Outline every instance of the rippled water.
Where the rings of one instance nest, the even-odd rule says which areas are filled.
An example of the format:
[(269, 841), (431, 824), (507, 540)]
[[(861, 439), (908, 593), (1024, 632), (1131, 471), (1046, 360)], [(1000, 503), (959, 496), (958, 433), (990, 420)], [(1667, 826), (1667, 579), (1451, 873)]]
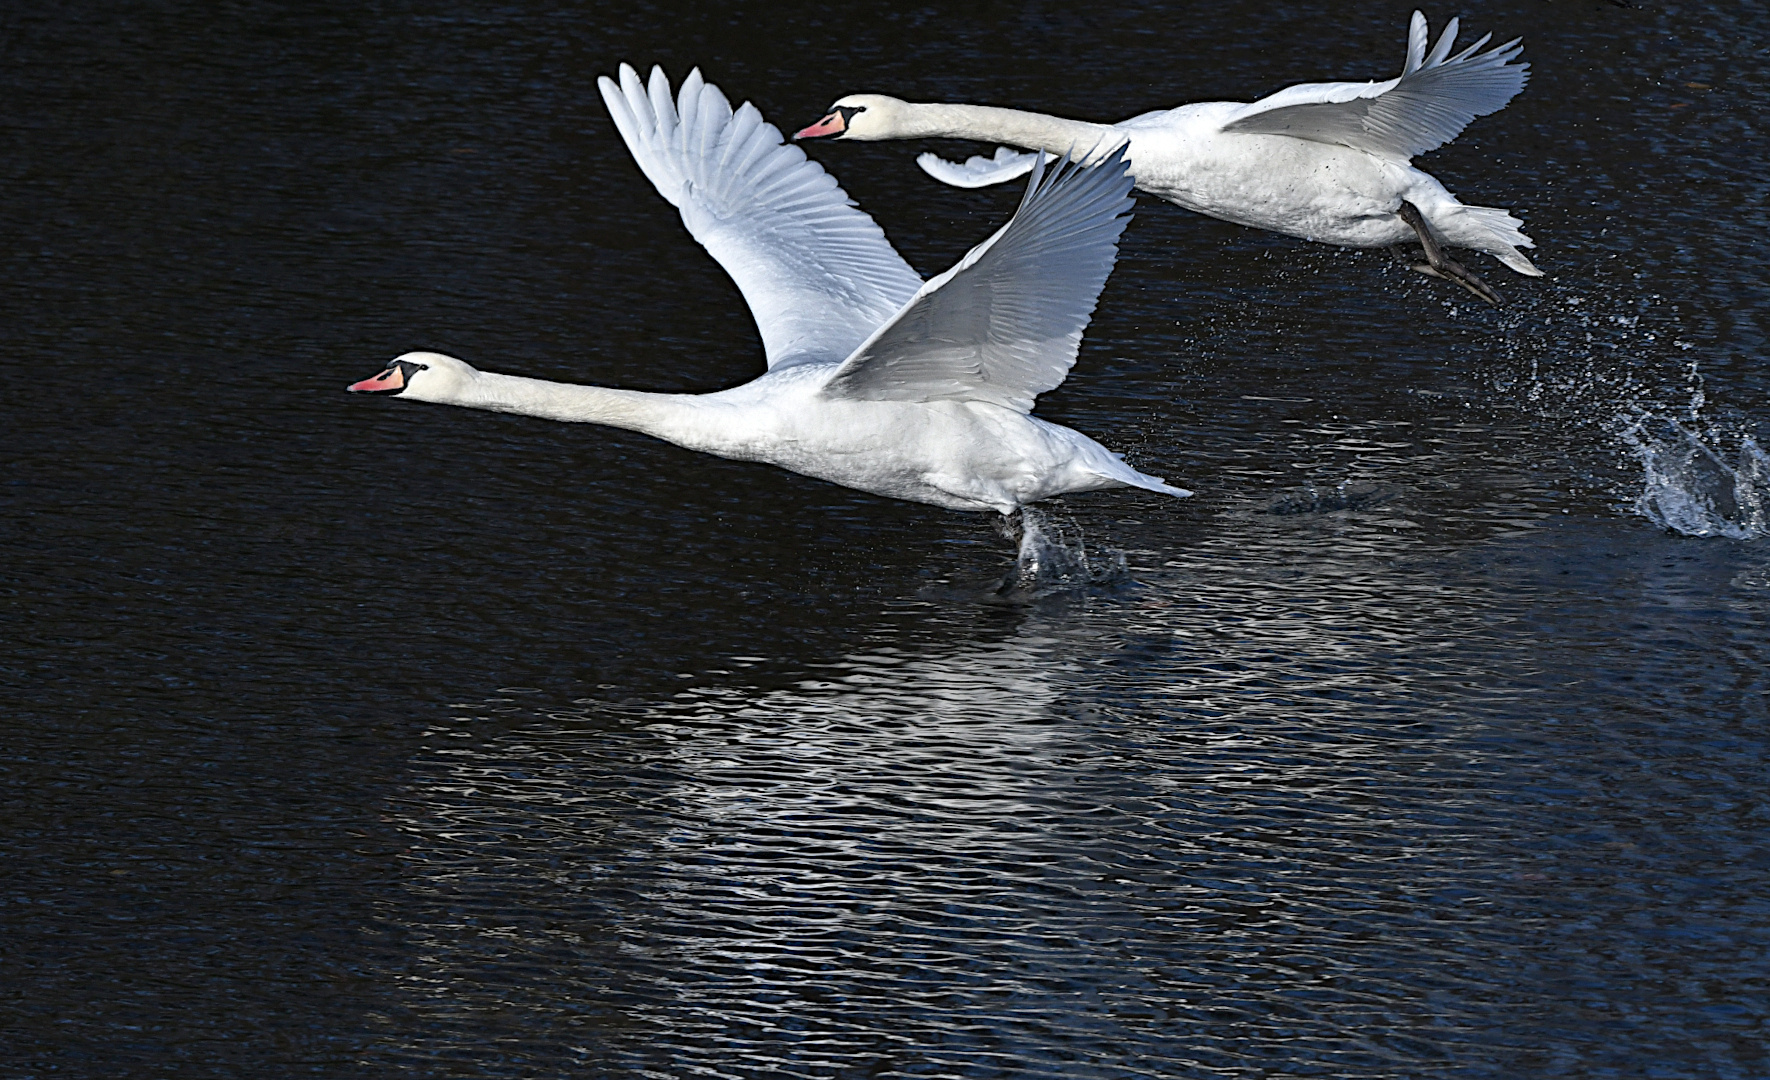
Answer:
[[(1200, 494), (1190, 501), (1101, 492), (1047, 507), (1033, 537), (1005, 537), (991, 520), (890, 501), (612, 431), (343, 395), (394, 353), (429, 346), (516, 373), (668, 391), (725, 387), (757, 370), (760, 347), (736, 292), (634, 169), (603, 115), (593, 78), (623, 60), (693, 66), (782, 125), (806, 123), (843, 92), (999, 102), (1106, 120), (1179, 100), (1254, 96), (1295, 81), (1392, 75), (1410, 5), (847, 9), (822, 6), (18, 5), (1, 14), (5, 513), (0, 519), (0, 779), (0, 1072), (21, 1076), (1763, 1077), (1770, 1040), (1765, 490), (1763, 5), (1502, 3), (1463, 13), (1468, 31), (1524, 35), (1534, 74), (1525, 95), (1422, 163), (1468, 201), (1521, 212), (1547, 280), (1479, 266), (1511, 303), (1496, 311), (1388, 260), (1254, 233), (1142, 199), (1074, 376), (1039, 408)], [(923, 273), (941, 270), (1010, 213), (1016, 192), (941, 189), (913, 167), (917, 144), (812, 148)]]

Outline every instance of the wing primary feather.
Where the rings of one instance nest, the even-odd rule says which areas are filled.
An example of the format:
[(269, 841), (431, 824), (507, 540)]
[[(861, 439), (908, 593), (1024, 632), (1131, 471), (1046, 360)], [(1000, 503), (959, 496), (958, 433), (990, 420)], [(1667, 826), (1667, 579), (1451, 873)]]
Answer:
[[(636, 70), (630, 65), (622, 64), (619, 71), (622, 101), (627, 112), (635, 118), (636, 124), (640, 123), (641, 112), (633, 106), (643, 95), (643, 87)], [(648, 110), (644, 115), (649, 120), (650, 114)], [(636, 126), (636, 131), (643, 131), (644, 128)]]
[(611, 120), (624, 142), (632, 143), (637, 135), (637, 121), (627, 104), (624, 94), (611, 90), (613, 83), (604, 76), (600, 83)]
[(1445, 63), (1452, 64), (1464, 61), (1492, 39), (1492, 33), (1487, 33), (1475, 42), (1454, 56), (1450, 57)]
[[(1016, 211), (1017, 215), (1024, 214), (1034, 202), (1035, 197), (1041, 190), (1048, 170), (1045, 161), (1045, 154), (1037, 154), (1030, 173), (1028, 182)], [(1070, 156), (1066, 153), (1056, 168), (1060, 171), (1068, 162)]]
[(668, 76), (657, 66), (644, 81), (631, 65), (621, 64), (616, 79), (598, 79), (611, 120), (642, 171), (666, 200), (679, 207), (684, 225), (734, 279), (756, 318), (770, 366), (819, 360), (839, 362), (913, 295), (921, 281), (892, 248), (876, 224), (852, 203), (831, 176), (796, 147), (785, 145), (780, 132), (747, 102), (734, 111), (724, 93), (694, 70), (673, 94)]
[(1346, 146), (1404, 160), (1436, 148), (1453, 139), (1476, 118), (1502, 109), (1527, 83), (1529, 64), (1515, 62), (1522, 53), (1521, 38), (1482, 52), (1491, 34), (1451, 57), (1460, 21), (1452, 18), (1429, 54), (1424, 52), (1429, 28), (1418, 11), (1410, 26), (1408, 57), (1402, 76), (1385, 84), (1310, 84), (1289, 88), (1246, 106), (1221, 129), (1227, 133), (1278, 135)]
[(747, 154), (763, 152), (764, 147), (749, 147), (750, 139), (761, 124), (760, 114), (750, 104), (746, 103), (734, 111), (732, 124), (717, 166), (721, 173), (742, 173)]
[(668, 80), (661, 67), (655, 65), (650, 73), (648, 92), (654, 117), (660, 134), (667, 138), (675, 134), (676, 125), (676, 117)]
[(691, 122), (698, 109), (701, 91), (704, 81), (697, 66), (684, 79), (677, 93), (677, 111), (679, 116), (684, 118), (683, 123), (685, 130), (691, 130), (698, 126)]
[(1403, 78), (1419, 69), (1423, 62), (1429, 37), (1429, 26), (1422, 12), (1417, 10), (1412, 13), (1410, 24), (1407, 54), (1404, 66)]
[(1459, 29), (1459, 18), (1453, 17), (1447, 24), (1431, 54), (1423, 62), (1422, 67), (1427, 68), (1435, 67), (1442, 64), (1453, 46)]

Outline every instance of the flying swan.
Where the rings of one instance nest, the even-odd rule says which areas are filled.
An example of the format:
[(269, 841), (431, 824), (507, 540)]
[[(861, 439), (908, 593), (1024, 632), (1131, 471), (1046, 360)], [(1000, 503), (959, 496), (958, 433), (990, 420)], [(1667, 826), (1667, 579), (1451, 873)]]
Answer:
[[(1491, 33), (1452, 57), (1459, 21), (1453, 17), (1429, 55), (1427, 19), (1413, 12), (1403, 74), (1383, 82), (1300, 83), (1252, 103), (1214, 102), (1189, 104), (1104, 125), (997, 107), (911, 103), (880, 95), (858, 94), (838, 99), (823, 118), (795, 134), (795, 139), (876, 140), (945, 137), (990, 141), (1055, 154), (1126, 147), (1136, 188), (1208, 216), (1311, 240), (1359, 248), (1389, 247), (1415, 270), (1457, 282), (1492, 304), (1501, 302), (1497, 293), (1442, 251), (1447, 245), (1487, 252), (1521, 275), (1542, 274), (1518, 249), (1535, 246), (1507, 210), (1463, 205), (1435, 177), (1409, 164), (1412, 157), (1451, 142), (1473, 119), (1502, 109), (1527, 82), (1528, 64), (1511, 62), (1523, 52), (1519, 39), (1480, 53)], [(1030, 169), (1036, 155), (1002, 148), (992, 158), (972, 157), (963, 166), (924, 152), (917, 161), (930, 176), (957, 187), (979, 187), (1014, 179)], [(1421, 248), (1411, 255), (1397, 246), (1416, 239)]]
[(408, 352), (348, 390), (636, 430), (693, 450), (768, 464), (872, 493), (959, 510), (1013, 513), (1025, 505), (1065, 493), (1128, 486), (1180, 497), (1191, 493), (1135, 470), (1091, 438), (1029, 415), (1037, 395), (1060, 384), (1076, 360), (1080, 339), (1113, 263), (1133, 199), (1122, 153), (1107, 153), (1096, 166), (1037, 163), (1014, 218), (946, 272), (924, 283), (829, 175), (746, 103), (734, 112), (722, 92), (691, 71), (673, 103), (668, 78), (654, 67), (647, 87), (631, 66), (621, 65), (619, 81), (598, 81), (610, 115), (643, 173), (680, 212), (688, 230), (734, 279), (756, 319), (766, 351), (767, 372), (742, 386), (707, 394), (662, 394), (561, 383), (481, 371), (457, 359), (431, 352)]

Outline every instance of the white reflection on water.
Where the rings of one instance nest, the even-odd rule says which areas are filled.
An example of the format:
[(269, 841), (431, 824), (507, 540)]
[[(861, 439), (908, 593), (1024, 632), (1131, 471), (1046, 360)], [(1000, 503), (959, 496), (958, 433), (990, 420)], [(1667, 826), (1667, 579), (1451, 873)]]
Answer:
[[(654, 734), (673, 741), (662, 761), (679, 777), (678, 797), (697, 801), (706, 820), (755, 828), (800, 822), (811, 812), (839, 813), (887, 789), (900, 790), (914, 780), (928, 792), (900, 805), (907, 810), (922, 801), (949, 810), (965, 807), (1008, 815), (1025, 792), (1027, 777), (1043, 769), (1054, 732), (1050, 708), (1074, 662), (1052, 661), (1050, 640), (1030, 636), (931, 657), (871, 653), (830, 666), (827, 677), (765, 692), (711, 686), (689, 693), (647, 725)], [(942, 828), (925, 837), (935, 847), (982, 842), (990, 819), (981, 815), (957, 836)], [(917, 832), (917, 818), (906, 812), (900, 825)]]
[[(1447, 733), (1395, 731), (1390, 723), (1421, 707), (1406, 692), (1468, 618), (1433, 576), (1398, 572), (1382, 556), (1394, 534), (1341, 517), (1333, 565), (1293, 566), (1285, 537), (1318, 544), (1317, 527), (1266, 514), (1264, 543), (1178, 561), (1127, 596), (1021, 609), (1004, 638), (860, 653), (789, 686), (759, 687), (728, 671), (654, 703), (591, 704), (483, 741), (445, 730), (404, 810), (417, 864), (397, 919), (426, 946), (406, 985), (428, 1025), (531, 1027), (519, 1040), (574, 1023), (599, 1027), (582, 1049), (674, 1070), (719, 1067), (757, 1044), (829, 1067), (861, 1067), (905, 1040), (951, 1042), (982, 1060), (1006, 1054), (1032, 1075), (1081, 1050), (1104, 1061), (1141, 1042), (1145, 1054), (1180, 1052), (1148, 1004), (1210, 1029), (1209, 1010), (1255, 998), (1270, 1013), (1299, 975), (1262, 959), (1263, 942), (1312, 938), (1311, 953), (1343, 948), (1337, 963), (1394, 964), (1394, 946), (1362, 959), (1385, 891), (1430, 876), (1436, 853), (1468, 846), (1466, 827), (1443, 828), (1380, 799), (1438, 767)], [(1288, 1024), (1349, 1025), (1333, 1008), (1283, 1005)], [(1414, 990), (1390, 985), (1384, 1007), (1395, 1018)], [(533, 970), (514, 980), (487, 980), (483, 972), (514, 965)]]
[[(1365, 509), (1243, 514), (1234, 530), (1137, 569), (1138, 587), (999, 611), (960, 630), (931, 607), (917, 647), (873, 648), (783, 685), (730, 665), (663, 699), (560, 708), (509, 696), (436, 728), (398, 815), (412, 840), (410, 872), (387, 920), (413, 947), (397, 1056), (418, 1059), (480, 1039), (510, 1050), (568, 1045), (583, 1063), (667, 1075), (765, 1076), (796, 1070), (914, 1075), (923, 1047), (948, 1047), (953, 1063), (1012, 1062), (1017, 1076), (1074, 1077), (1076, 1061), (1104, 1069), (1134, 1053), (1154, 1074), (1249, 1067), (1280, 1052), (1380, 1064), (1398, 1076), (1437, 1058), (1371, 1046), (1422, 1046), (1498, 1070), (1526, 1048), (1489, 1038), (1522, 976), (1550, 999), (1570, 993), (1560, 972), (1597, 970), (1558, 928), (1598, 907), (1618, 927), (1636, 910), (1630, 881), (1702, 881), (1695, 864), (1734, 865), (1737, 835), (1719, 823), (1705, 851), (1651, 848), (1648, 824), (1674, 803), (1708, 815), (1681, 779), (1651, 779), (1635, 764), (1666, 753), (1669, 716), (1762, 717), (1762, 650), (1702, 651), (1718, 624), (1757, 625), (1755, 590), (1706, 605), (1715, 583), (1762, 571), (1749, 546), (1703, 544), (1594, 519), (1445, 552), (1385, 523), (1408, 508), (1389, 501)], [(1753, 742), (1736, 735), (1700, 750), (1715, 800), (1738, 801), (1762, 769)], [(1605, 844), (1637, 861), (1615, 872), (1589, 858), (1592, 806), (1605, 805)], [(1670, 979), (1701, 958), (1670, 945), (1639, 965)], [(1607, 985), (1615, 1003), (1651, 1010), (1626, 981)], [(1756, 895), (1730, 883), (1729, 904)]]
[[(895, 983), (913, 998), (916, 983), (968, 958), (979, 936), (1010, 952), (1027, 915), (999, 924), (1004, 904), (1069, 856), (1071, 823), (1102, 807), (1071, 802), (1062, 758), (1076, 743), (1058, 704), (1087, 666), (1074, 654), (1088, 642), (1052, 637), (1029, 618), (1018, 634), (923, 656), (883, 648), (830, 665), (817, 678), (767, 689), (717, 677), (654, 704), (593, 703), (482, 742), (469, 734), (490, 712), (462, 716), (457, 731), (442, 727), (399, 814), (413, 840), (414, 872), (394, 918), (426, 947), (405, 980), (413, 1009), (433, 1024), (471, 1028), (523, 1016), (542, 1026), (607, 1022), (725, 1038), (730, 1026), (784, 1019), (818, 992), (811, 971), (839, 972), (882, 995)], [(513, 1002), (535, 979), (492, 990), (482, 972), (514, 962), (537, 965), (554, 998)], [(855, 1031), (879, 1031), (881, 1017), (870, 1007), (844, 1023)]]

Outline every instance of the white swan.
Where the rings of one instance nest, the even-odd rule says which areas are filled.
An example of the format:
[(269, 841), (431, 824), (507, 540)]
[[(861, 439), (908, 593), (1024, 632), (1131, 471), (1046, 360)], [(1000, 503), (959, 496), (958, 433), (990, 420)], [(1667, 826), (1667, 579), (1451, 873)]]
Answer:
[(690, 449), (761, 462), (877, 494), (962, 510), (1012, 513), (1027, 504), (1065, 493), (1128, 486), (1179, 496), (1191, 494), (1133, 469), (1088, 436), (1029, 416), (1035, 396), (1060, 384), (1076, 359), (1082, 333), (1116, 257), (1116, 243), (1133, 205), (1123, 159), (1111, 154), (1096, 167), (1036, 164), (1025, 196), (1011, 221), (946, 272), (924, 284), (828, 174), (746, 104), (734, 112), (721, 92), (691, 72), (674, 103), (664, 72), (654, 68), (648, 87), (624, 64), (618, 82), (599, 80), (611, 116), (644, 174), (680, 212), (689, 231), (733, 277), (757, 318), (769, 370), (746, 385), (702, 395), (648, 393), (559, 383), (480, 371), (459, 360), (434, 353), (407, 353), (349, 390), (638, 430)]
[[(1126, 147), (1137, 188), (1205, 215), (1317, 241), (1367, 249), (1419, 239), (1425, 258), (1415, 269), (1454, 280), (1496, 304), (1499, 297), (1473, 274), (1442, 254), (1442, 244), (1485, 251), (1522, 275), (1542, 274), (1517, 248), (1535, 246), (1507, 210), (1462, 205), (1437, 179), (1410, 164), (1410, 158), (1452, 141), (1474, 118), (1499, 110), (1524, 87), (1529, 65), (1511, 62), (1523, 51), (1518, 39), (1481, 53), (1491, 34), (1451, 57), (1459, 20), (1452, 19), (1429, 56), (1427, 20), (1417, 10), (1412, 17), (1404, 72), (1385, 82), (1299, 84), (1252, 103), (1218, 102), (1190, 104), (1105, 125), (1007, 109), (953, 104), (919, 104), (863, 93), (840, 98), (822, 119), (798, 132), (794, 138), (871, 140), (947, 137), (992, 141), (1057, 154)], [(949, 184), (972, 188), (1006, 181), (1027, 172), (1037, 155), (1003, 149), (992, 158), (972, 157), (962, 166), (925, 153), (917, 161), (930, 175)]]

